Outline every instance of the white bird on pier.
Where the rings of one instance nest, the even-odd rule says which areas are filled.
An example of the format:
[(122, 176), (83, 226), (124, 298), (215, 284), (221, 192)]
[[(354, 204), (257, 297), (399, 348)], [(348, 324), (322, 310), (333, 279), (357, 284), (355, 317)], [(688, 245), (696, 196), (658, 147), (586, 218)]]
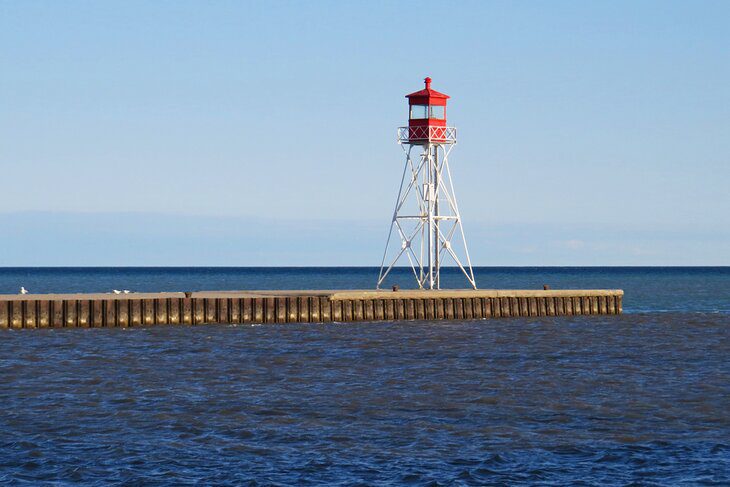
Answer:
[(26, 290), (22, 285), (20, 289), (20, 294), (23, 294), (24, 295), (29, 293), (28, 290)]
[(122, 291), (114, 289), (113, 292), (115, 294), (121, 294), (122, 292)]
[(131, 292), (128, 290), (124, 290), (123, 292), (124, 294), (128, 294)]

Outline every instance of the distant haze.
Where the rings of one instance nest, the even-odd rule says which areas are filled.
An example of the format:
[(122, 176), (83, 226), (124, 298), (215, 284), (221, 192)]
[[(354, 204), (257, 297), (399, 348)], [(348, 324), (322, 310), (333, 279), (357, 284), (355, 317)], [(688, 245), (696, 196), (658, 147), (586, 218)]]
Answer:
[(262, 2), (0, 2), (0, 265), (379, 265), (402, 169), (403, 154), (395, 142), (395, 128), (406, 123), (406, 93), (420, 89), (425, 75), (433, 77), (433, 87), (452, 96), (447, 119), (460, 130), (451, 161), (467, 238), (475, 265), (730, 265), (730, 2)]

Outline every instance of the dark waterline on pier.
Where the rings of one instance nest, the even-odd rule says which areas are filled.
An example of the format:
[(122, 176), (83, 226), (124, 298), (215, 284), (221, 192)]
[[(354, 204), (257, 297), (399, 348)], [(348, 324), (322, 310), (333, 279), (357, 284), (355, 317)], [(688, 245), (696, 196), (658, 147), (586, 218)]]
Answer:
[[(157, 484), (244, 484), (255, 478), (259, 484), (383, 483), (506, 484), (679, 484), (727, 485), (730, 480), (730, 269), (478, 268), (481, 287), (508, 288), (566, 287), (623, 288), (626, 292), (623, 316), (545, 318), (439, 323), (422, 322), (303, 325), (172, 327), (125, 329), (3, 330), (0, 351), (0, 400), (5, 407), (0, 419), (0, 481)], [(162, 290), (372, 287), (373, 269), (0, 269), (0, 292), (16, 292), (21, 284), (35, 292), (102, 291), (122, 287), (139, 291)], [(405, 285), (407, 274), (394, 276)]]

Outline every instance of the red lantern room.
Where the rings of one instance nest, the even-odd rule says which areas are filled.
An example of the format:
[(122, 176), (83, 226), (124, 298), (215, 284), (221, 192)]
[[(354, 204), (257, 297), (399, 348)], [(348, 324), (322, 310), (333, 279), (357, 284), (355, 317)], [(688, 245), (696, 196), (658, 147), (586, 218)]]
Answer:
[(446, 109), (447, 101), (450, 97), (431, 88), (431, 77), (424, 79), (425, 88), (405, 96), (409, 101), (408, 141), (403, 141), (413, 144), (420, 144), (432, 142), (443, 143), (455, 142), (455, 136), (453, 129), (449, 130), (446, 123)]

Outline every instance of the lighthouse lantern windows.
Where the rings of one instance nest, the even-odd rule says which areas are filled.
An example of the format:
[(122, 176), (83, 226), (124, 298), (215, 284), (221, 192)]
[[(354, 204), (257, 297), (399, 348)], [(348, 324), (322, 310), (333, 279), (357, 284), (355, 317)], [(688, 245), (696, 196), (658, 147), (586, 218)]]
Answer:
[(444, 118), (445, 120), (445, 106), (437, 105), (434, 105), (430, 106), (431, 111), (431, 115), (430, 118), (443, 120)]
[(411, 105), (410, 119), (425, 119), (429, 118), (428, 115), (428, 109), (429, 109), (428, 105)]
[(445, 120), (445, 106), (435, 105), (410, 105), (410, 119), (414, 120), (429, 119), (429, 118), (434, 119)]

